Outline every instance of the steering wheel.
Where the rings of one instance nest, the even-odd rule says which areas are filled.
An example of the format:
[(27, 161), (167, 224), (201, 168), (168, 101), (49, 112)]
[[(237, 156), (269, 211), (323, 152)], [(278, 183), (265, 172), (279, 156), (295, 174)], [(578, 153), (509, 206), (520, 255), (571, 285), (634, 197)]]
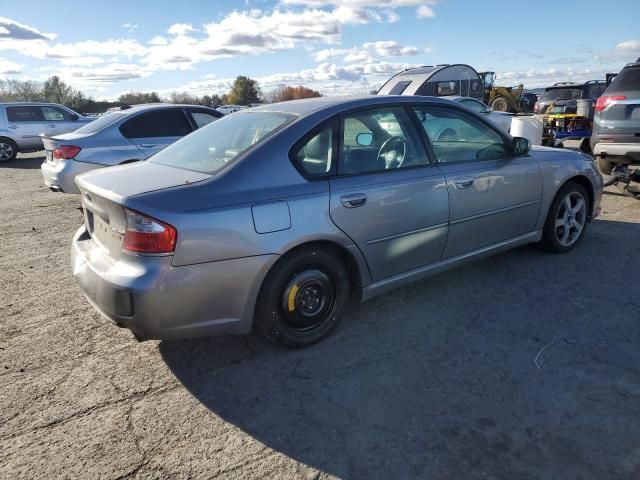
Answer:
[[(390, 164), (396, 161), (398, 162), (395, 168), (397, 168), (401, 166), (406, 156), (407, 151), (407, 147), (405, 139), (399, 136), (392, 136), (382, 143), (377, 156), (378, 159), (382, 159), (385, 163), (386, 167), (388, 168)], [(398, 154), (397, 146), (402, 146), (402, 153)]]
[(456, 131), (451, 128), (445, 128), (444, 130), (440, 132), (438, 136), (436, 141), (445, 142), (453, 142), (458, 141), (458, 137)]

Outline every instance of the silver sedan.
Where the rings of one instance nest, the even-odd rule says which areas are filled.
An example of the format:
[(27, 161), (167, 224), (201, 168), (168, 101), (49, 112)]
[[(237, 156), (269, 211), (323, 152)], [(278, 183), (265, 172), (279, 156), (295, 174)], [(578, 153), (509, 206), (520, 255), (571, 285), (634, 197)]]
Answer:
[(148, 161), (91, 172), (77, 177), (84, 210), (84, 224), (74, 236), (72, 250), (73, 274), (92, 305), (113, 323), (130, 329), (138, 339), (161, 339), (220, 334), (244, 334), (256, 327), (268, 337), (289, 347), (304, 347), (319, 341), (336, 329), (350, 294), (364, 301), (394, 288), (479, 258), (529, 243), (539, 243), (550, 252), (568, 252), (578, 245), (589, 223), (599, 213), (603, 181), (591, 158), (576, 152), (529, 146), (527, 139), (513, 138), (477, 114), (451, 101), (426, 97), (375, 96), (355, 99), (318, 98), (263, 106), (227, 116), (174, 143)]

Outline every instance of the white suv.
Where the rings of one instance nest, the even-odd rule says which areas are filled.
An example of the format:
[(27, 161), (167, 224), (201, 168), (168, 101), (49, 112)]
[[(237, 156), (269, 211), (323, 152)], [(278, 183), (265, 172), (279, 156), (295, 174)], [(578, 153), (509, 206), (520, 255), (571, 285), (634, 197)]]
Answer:
[(85, 117), (62, 105), (45, 103), (0, 103), (0, 162), (13, 160), (19, 152), (39, 151), (43, 149), (42, 136), (47, 135), (51, 136), (73, 131), (95, 119)]

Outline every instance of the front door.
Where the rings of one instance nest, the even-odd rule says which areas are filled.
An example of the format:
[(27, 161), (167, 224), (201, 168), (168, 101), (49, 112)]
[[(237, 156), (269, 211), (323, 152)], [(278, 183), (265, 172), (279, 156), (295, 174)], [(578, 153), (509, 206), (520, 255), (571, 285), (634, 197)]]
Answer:
[(430, 162), (419, 135), (410, 119), (410, 113), (402, 107), (387, 107), (360, 111), (344, 115), (340, 120), (337, 176), (330, 180), (330, 212), (333, 222), (355, 242), (366, 257), (374, 282), (440, 260), (446, 243), (449, 213), (447, 188), (443, 174)]
[(491, 125), (458, 108), (441, 106), (421, 106), (414, 109), (430, 141), (441, 172), (445, 175), (449, 195), (450, 207), (449, 237), (443, 258), (449, 258), (533, 232), (539, 215), (542, 187), (540, 168), (528, 155), (513, 157), (509, 140)]
[(41, 135), (45, 133), (44, 119), (40, 107), (27, 105), (25, 106), (6, 106), (7, 124), (7, 128), (14, 133), (13, 137), (21, 150), (25, 150), (42, 148), (42, 144)]

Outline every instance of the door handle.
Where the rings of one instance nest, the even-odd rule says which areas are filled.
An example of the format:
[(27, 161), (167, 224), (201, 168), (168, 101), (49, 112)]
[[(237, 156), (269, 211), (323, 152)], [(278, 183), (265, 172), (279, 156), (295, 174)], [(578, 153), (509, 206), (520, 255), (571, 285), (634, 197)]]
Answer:
[(56, 125), (50, 125), (52, 124), (48, 125), (49, 128), (56, 128)]
[(156, 144), (140, 144), (139, 146), (143, 148), (151, 148), (156, 147)]
[(12, 129), (16, 129), (19, 127), (14, 125), (10, 125), (6, 128)]
[(458, 189), (464, 189), (468, 188), (474, 183), (474, 179), (470, 177), (459, 177), (454, 179), (454, 183)]
[(354, 208), (359, 207), (365, 204), (367, 200), (366, 194), (362, 193), (357, 193), (355, 194), (343, 195), (340, 199), (343, 206), (347, 208)]

